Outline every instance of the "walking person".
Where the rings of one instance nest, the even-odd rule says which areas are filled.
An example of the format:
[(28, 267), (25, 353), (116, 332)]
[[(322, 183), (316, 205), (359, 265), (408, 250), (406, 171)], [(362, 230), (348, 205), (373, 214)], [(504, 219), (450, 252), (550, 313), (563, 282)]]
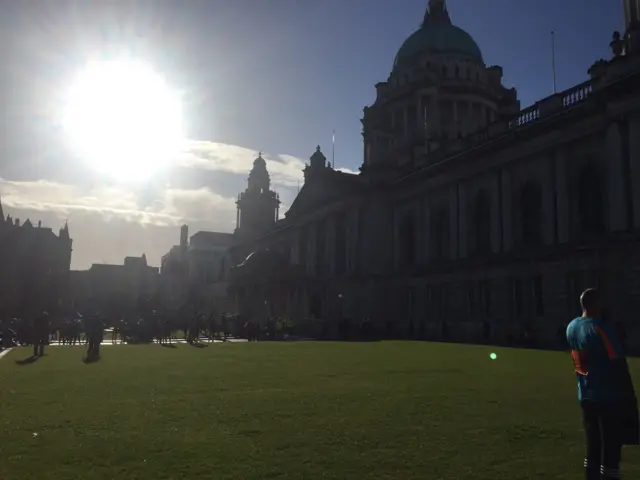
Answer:
[(581, 294), (580, 301), (583, 311), (581, 316), (573, 320), (567, 327), (566, 336), (570, 348), (578, 383), (578, 399), (581, 405), (584, 428), (586, 436), (586, 456), (584, 462), (586, 479), (619, 479), (622, 445), (639, 445), (639, 431), (637, 402), (626, 359), (619, 338), (613, 325), (606, 321), (606, 312), (602, 297), (597, 289), (587, 289)]
[(47, 343), (48, 345), (50, 331), (49, 314), (45, 311), (34, 318), (33, 323), (33, 357), (40, 357), (44, 356), (44, 348)]
[(86, 358), (87, 361), (93, 361), (98, 359), (100, 355), (100, 346), (103, 340), (104, 332), (104, 325), (98, 315), (86, 317), (85, 329), (88, 343)]

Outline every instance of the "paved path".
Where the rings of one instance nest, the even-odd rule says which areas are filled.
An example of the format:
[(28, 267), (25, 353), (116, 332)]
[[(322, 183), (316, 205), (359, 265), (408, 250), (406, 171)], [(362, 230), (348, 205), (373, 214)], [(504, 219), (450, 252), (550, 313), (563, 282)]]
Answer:
[(0, 351), (0, 359), (1, 359), (6, 355), (13, 349), (11, 348), (10, 348)]
[[(209, 342), (208, 339), (203, 338), (199, 339), (201, 344), (218, 343), (226, 343), (222, 340), (215, 339), (214, 342)], [(247, 339), (228, 338), (225, 342), (238, 343), (247, 342)], [(110, 341), (104, 341), (100, 344), (102, 346), (125, 345), (119, 342), (115, 344)], [(0, 351), (0, 360), (12, 350), (11, 348)], [(178, 344), (187, 344), (186, 340), (182, 339), (174, 339), (171, 343)], [(50, 342), (48, 346), (71, 346), (69, 345), (64, 345), (57, 341), (52, 341), (54, 342)], [(76, 344), (76, 346), (86, 347), (86, 343), (82, 342)], [(153, 342), (145, 345), (157, 345), (157, 343)], [(31, 348), (30, 346), (25, 348)]]
[[(113, 343), (110, 339), (102, 341), (101, 346), (124, 345), (128, 343), (121, 343), (118, 339), (117, 343)], [(226, 343), (222, 340), (216, 339), (212, 342), (205, 338), (201, 338), (198, 342), (202, 344), (215, 343)], [(234, 343), (245, 342), (248, 340), (244, 339), (229, 338), (225, 341)], [(51, 341), (48, 346), (71, 346), (65, 343), (64, 345), (57, 341)], [(178, 344), (187, 344), (186, 340), (182, 339), (173, 339), (171, 343)], [(83, 341), (75, 344), (75, 346), (84, 346), (87, 344)], [(150, 345), (157, 344), (157, 342), (150, 343), (146, 343), (141, 345)]]

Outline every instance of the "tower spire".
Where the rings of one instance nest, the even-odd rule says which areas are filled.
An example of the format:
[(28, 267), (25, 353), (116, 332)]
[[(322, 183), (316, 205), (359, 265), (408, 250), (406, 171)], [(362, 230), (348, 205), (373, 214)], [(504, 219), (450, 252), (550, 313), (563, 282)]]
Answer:
[(451, 20), (449, 14), (446, 4), (446, 0), (429, 0), (428, 6), (423, 19), (422, 27), (424, 27), (430, 23), (438, 23), (451, 24)]
[(5, 220), (2, 204), (2, 199), (0, 196), (0, 221), (4, 222)]

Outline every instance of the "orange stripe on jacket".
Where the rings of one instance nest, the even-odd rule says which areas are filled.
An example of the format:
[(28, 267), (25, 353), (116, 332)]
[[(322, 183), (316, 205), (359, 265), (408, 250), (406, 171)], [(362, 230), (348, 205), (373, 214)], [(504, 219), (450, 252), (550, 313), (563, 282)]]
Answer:
[(611, 360), (617, 359), (618, 355), (611, 341), (605, 331), (600, 327), (596, 326), (596, 330), (603, 342), (609, 358)]
[(586, 351), (572, 350), (571, 355), (573, 360), (575, 372), (581, 375), (588, 375), (588, 367)]

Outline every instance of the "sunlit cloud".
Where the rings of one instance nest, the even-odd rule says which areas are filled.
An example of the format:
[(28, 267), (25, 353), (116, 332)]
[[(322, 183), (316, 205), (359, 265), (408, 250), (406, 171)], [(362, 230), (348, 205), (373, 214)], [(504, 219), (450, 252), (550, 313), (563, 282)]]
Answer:
[(217, 218), (220, 224), (229, 223), (219, 219), (226, 219), (230, 222), (234, 216), (235, 206), (233, 198), (225, 198), (205, 188), (189, 190), (171, 188), (160, 191), (156, 200), (149, 206), (141, 207), (138, 200), (138, 193), (120, 186), (103, 186), (90, 188), (74, 185), (61, 184), (44, 180), (32, 181), (18, 181), (0, 180), (0, 193), (3, 205), (19, 210), (26, 210), (34, 212), (54, 212), (60, 218), (68, 216), (73, 213), (87, 213), (98, 214), (106, 221), (115, 218), (146, 225), (170, 226), (192, 221), (201, 221), (207, 218)]
[[(125, 256), (145, 253), (152, 264), (158, 265), (161, 257), (179, 240), (179, 225), (189, 224), (191, 235), (200, 230), (230, 232), (234, 231), (236, 220), (236, 195), (247, 187), (247, 177), (259, 152), (255, 150), (221, 143), (199, 141), (189, 143), (189, 150), (178, 163), (179, 170), (191, 170), (198, 179), (194, 182), (191, 174), (182, 176), (178, 170), (170, 179), (172, 185), (145, 185), (133, 183), (118, 183), (98, 185), (89, 185), (81, 178), (74, 184), (42, 179), (30, 181), (19, 181), (0, 178), (0, 196), (5, 214), (9, 213), (23, 222), (29, 217), (34, 224), (42, 219), (44, 225), (57, 229), (68, 219), (74, 244), (73, 268), (87, 268), (93, 261), (120, 263)], [(280, 219), (288, 211), (296, 196), (297, 188), (303, 185), (304, 160), (291, 155), (262, 153), (272, 180), (272, 189), (279, 193), (281, 198)], [(207, 172), (212, 175), (198, 175), (198, 172)], [(217, 176), (215, 172), (230, 174)], [(353, 174), (347, 169), (338, 169)]]
[[(191, 141), (188, 146), (188, 151), (180, 160), (180, 165), (184, 167), (227, 172), (245, 175), (251, 170), (254, 161), (260, 152), (248, 148), (220, 143), (203, 141)], [(265, 160), (274, 188), (281, 187), (291, 188), (303, 183), (304, 178), (303, 171), (307, 161), (291, 155), (283, 154), (272, 154), (262, 151), (262, 156)], [(337, 169), (349, 173), (357, 173), (345, 168)]]

